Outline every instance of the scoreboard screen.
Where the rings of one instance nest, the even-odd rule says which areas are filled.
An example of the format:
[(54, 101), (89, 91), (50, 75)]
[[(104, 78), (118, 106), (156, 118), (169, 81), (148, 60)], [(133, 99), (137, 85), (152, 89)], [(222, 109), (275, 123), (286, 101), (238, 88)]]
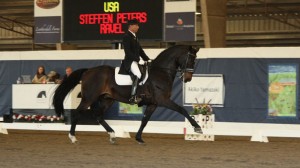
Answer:
[(63, 0), (63, 39), (65, 42), (88, 41), (121, 41), (124, 33), (126, 32), (128, 28), (127, 21), (133, 19), (139, 20), (140, 24), (140, 28), (138, 35), (141, 40), (162, 40), (163, 28), (163, 0)]

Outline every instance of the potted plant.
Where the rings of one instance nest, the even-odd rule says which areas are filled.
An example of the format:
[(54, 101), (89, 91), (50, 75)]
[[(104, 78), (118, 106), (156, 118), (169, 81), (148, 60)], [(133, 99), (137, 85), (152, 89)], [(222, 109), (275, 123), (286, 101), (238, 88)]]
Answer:
[(204, 98), (203, 103), (199, 103), (197, 97), (196, 99), (197, 103), (195, 104), (193, 104), (193, 111), (189, 114), (194, 115), (200, 115), (198, 114), (207, 115), (211, 115), (213, 114), (213, 110), (210, 104), (208, 104), (212, 101), (210, 100), (206, 103), (205, 104), (205, 100)]

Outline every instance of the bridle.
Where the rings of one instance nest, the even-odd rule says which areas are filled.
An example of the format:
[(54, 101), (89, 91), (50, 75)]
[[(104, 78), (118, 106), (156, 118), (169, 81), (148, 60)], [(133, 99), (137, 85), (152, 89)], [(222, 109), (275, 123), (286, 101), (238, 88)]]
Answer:
[(187, 65), (190, 57), (192, 57), (196, 58), (196, 55), (190, 52), (188, 52), (186, 57), (185, 64), (184, 63), (182, 67), (179, 67), (179, 69), (177, 69), (177, 73), (178, 71), (181, 75), (180, 74), (179, 78), (182, 78), (186, 72), (194, 73), (194, 68), (188, 68)]

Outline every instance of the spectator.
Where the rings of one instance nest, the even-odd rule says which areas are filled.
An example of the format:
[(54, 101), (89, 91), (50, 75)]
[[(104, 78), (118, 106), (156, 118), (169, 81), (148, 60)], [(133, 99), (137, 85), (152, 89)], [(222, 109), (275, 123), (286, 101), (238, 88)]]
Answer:
[(47, 79), (47, 83), (53, 83), (57, 84), (61, 83), (61, 80), (58, 78), (60, 78), (60, 74), (58, 74), (58, 73), (54, 71), (50, 71), (47, 76), (48, 78)]
[(68, 78), (69, 76), (73, 71), (71, 67), (69, 66), (67, 66), (65, 70), (65, 74), (66, 73), (63, 78), (62, 80), (64, 80)]
[(44, 83), (45, 85), (47, 78), (47, 77), (45, 73), (45, 69), (44, 66), (39, 66), (33, 79), (32, 78), (32, 83), (35, 84), (40, 84)]

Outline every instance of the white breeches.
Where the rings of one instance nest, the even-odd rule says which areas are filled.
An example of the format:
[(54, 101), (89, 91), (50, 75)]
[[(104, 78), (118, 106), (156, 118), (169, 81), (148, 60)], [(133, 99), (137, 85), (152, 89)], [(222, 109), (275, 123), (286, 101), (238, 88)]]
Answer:
[(132, 73), (140, 79), (141, 77), (141, 73), (138, 67), (138, 63), (135, 61), (133, 61), (131, 65), (131, 69), (130, 69)]

